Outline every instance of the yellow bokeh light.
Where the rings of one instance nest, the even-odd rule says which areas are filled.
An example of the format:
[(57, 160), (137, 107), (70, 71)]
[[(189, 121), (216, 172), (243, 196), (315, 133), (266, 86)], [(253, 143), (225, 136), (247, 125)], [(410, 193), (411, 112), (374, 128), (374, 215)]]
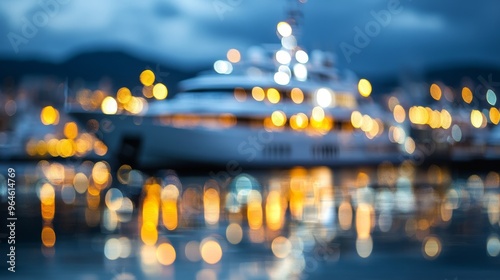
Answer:
[(293, 115), (290, 119), (290, 126), (293, 128), (291, 129), (300, 130), (305, 129), (308, 125), (308, 116), (303, 113), (299, 113), (295, 115)]
[(271, 116), (272, 124), (278, 127), (284, 126), (287, 120), (287, 118), (284, 112), (280, 111), (274, 111)]
[(205, 222), (209, 225), (213, 225), (217, 224), (219, 220), (220, 210), (220, 198), (219, 193), (216, 189), (212, 188), (209, 188), (205, 190), (203, 198), (204, 210), (204, 214)]
[(174, 248), (171, 244), (167, 243), (161, 243), (156, 250), (156, 256), (159, 263), (166, 266), (171, 265), (176, 259), (176, 252)]
[(432, 98), (436, 100), (440, 100), (442, 95), (442, 92), (440, 87), (436, 84), (432, 84), (430, 88), (430, 93)]
[(155, 79), (155, 74), (150, 70), (144, 70), (140, 75), (140, 82), (145, 86), (150, 86), (154, 83)]
[(118, 105), (116, 101), (113, 97), (108, 96), (103, 99), (101, 106), (102, 112), (105, 114), (111, 115), (116, 114), (116, 113), (118, 109)]
[(358, 238), (362, 239), (366, 239), (370, 237), (371, 235), (372, 210), (370, 205), (364, 203), (360, 203), (362, 204), (359, 204), (356, 210), (356, 229), (358, 237)]
[(153, 245), (157, 242), (158, 238), (158, 232), (156, 227), (154, 223), (150, 222), (147, 222), (142, 225), (140, 234), (141, 236), (142, 241), (147, 245)]
[(230, 49), (227, 53), (227, 57), (228, 61), (232, 62), (233, 63), (237, 63), (241, 60), (241, 56), (240, 52), (236, 49)]
[(254, 87), (252, 90), (252, 97), (257, 101), (263, 101), (265, 98), (265, 92), (262, 88), (258, 87)]
[(404, 145), (405, 151), (409, 154), (413, 154), (415, 152), (416, 146), (415, 142), (412, 138), (408, 137), (405, 142)]
[(64, 129), (64, 135), (69, 139), (75, 139), (78, 135), (78, 128), (75, 122), (69, 122), (65, 124)]
[(204, 261), (209, 264), (215, 264), (219, 262), (221, 260), (222, 256), (222, 249), (218, 242), (217, 241), (210, 238), (205, 238), (201, 243), (200, 248), (201, 256)]
[(276, 104), (280, 101), (281, 97), (279, 91), (273, 88), (269, 88), (267, 91), (267, 97), (270, 103), (271, 102), (272, 104)]
[(469, 104), (472, 102), (473, 98), (473, 94), (471, 90), (467, 87), (464, 87), (462, 90), (462, 97), (465, 102)]
[(361, 95), (361, 96), (366, 97), (370, 96), (372, 92), (372, 86), (370, 82), (366, 79), (360, 79), (359, 83), (358, 84), (358, 90)]
[(168, 94), (168, 90), (166, 86), (160, 82), (153, 87), (153, 96), (158, 100), (162, 100), (166, 98)]
[(89, 181), (86, 175), (85, 174), (80, 172), (75, 175), (73, 179), (73, 185), (76, 191), (81, 194), (85, 193), (89, 185)]
[(450, 128), (453, 120), (451, 115), (447, 110), (443, 109), (440, 113), (441, 124), (440, 124), (442, 128), (446, 129)]
[(293, 102), (297, 104), (301, 104), (302, 103), (304, 99), (304, 95), (301, 89), (297, 88), (293, 88), (291, 91), (291, 98)]
[(108, 166), (104, 162), (100, 161), (102, 162), (97, 162), (94, 166), (92, 170), (92, 177), (93, 181), (97, 184), (102, 185), (106, 184), (108, 180), (110, 175)]
[(363, 124), (363, 116), (359, 111), (355, 111), (351, 113), (351, 122), (353, 127), (356, 128), (361, 128), (361, 127)]
[(393, 114), (395, 121), (399, 123), (403, 123), (405, 121), (406, 117), (406, 113), (404, 109), (401, 105), (400, 105), (399, 104), (394, 107)]
[(500, 120), (500, 113), (499, 109), (495, 108), (496, 107), (491, 107), (489, 113), (489, 115), (490, 119), (493, 124), (498, 125), (498, 124)]
[(475, 128), (479, 128), (482, 126), (483, 120), (483, 114), (478, 110), (472, 110), (470, 115), (470, 119), (471, 123)]
[(44, 226), (41, 233), (41, 239), (44, 246), (49, 248), (54, 246), (56, 242), (56, 235), (54, 230), (50, 227)]
[(322, 122), (323, 121), (325, 117), (325, 113), (322, 107), (317, 106), (313, 108), (311, 116), (311, 121), (320, 122)]
[(44, 125), (48, 125), (57, 124), (59, 117), (59, 115), (58, 110), (51, 106), (47, 106), (42, 109), (40, 116), (41, 121)]
[(433, 259), (439, 256), (439, 255), (441, 251), (441, 243), (439, 239), (435, 237), (429, 237), (424, 240), (423, 245), (423, 249), (424, 255), (428, 258)]
[(52, 185), (48, 183), (44, 183), (46, 184), (43, 184), (40, 190), (40, 200), (42, 204), (46, 205), (50, 205), (54, 204), (55, 196), (55, 191)]
[(270, 191), (267, 197), (266, 204), (266, 222), (268, 229), (276, 231), (282, 227), (284, 218), (283, 217), (283, 213), (281, 195), (278, 191)]
[(124, 87), (121, 87), (117, 92), (117, 99), (121, 104), (125, 104), (129, 102), (131, 100), (132, 96), (131, 92), (128, 88)]

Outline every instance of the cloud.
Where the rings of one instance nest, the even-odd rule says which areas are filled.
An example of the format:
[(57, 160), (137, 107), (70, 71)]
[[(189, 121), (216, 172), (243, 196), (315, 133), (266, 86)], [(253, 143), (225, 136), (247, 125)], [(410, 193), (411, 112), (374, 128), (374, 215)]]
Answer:
[[(55, 60), (63, 60), (79, 52), (97, 50), (124, 50), (140, 57), (173, 64), (182, 68), (199, 67), (222, 57), (229, 48), (245, 49), (251, 45), (261, 43), (279, 43), (274, 30), (276, 23), (284, 18), (286, 1), (250, 0), (191, 0), (187, 1), (165, 0), (122, 0), (118, 3), (114, 1), (88, 0), (26, 0), (22, 1), (0, 1), (0, 56), (15, 58), (39, 58)], [(500, 42), (495, 29), (500, 23), (495, 11), (500, 10), (500, 2), (493, 0), (486, 0), (480, 3), (464, 2), (448, 0), (438, 1), (420, 1), (400, 0), (404, 12), (393, 16), (392, 22), (349, 64), (342, 57), (339, 46), (342, 41), (353, 41), (354, 27), (363, 26), (372, 19), (371, 12), (386, 9), (390, 0), (342, 0), (336, 1), (319, 0), (307, 2), (304, 7), (304, 17), (299, 38), (307, 49), (320, 48), (339, 53), (339, 65), (367, 72), (395, 72), (400, 67), (416, 63), (429, 64), (439, 61), (477, 59), (493, 61), (500, 64)], [(40, 4), (62, 1), (56, 14), (50, 16), (47, 24), (39, 28), (36, 35), (18, 46), (19, 52), (15, 52), (7, 36), (10, 32), (23, 36), (22, 29), (26, 20), (33, 22), (33, 17), (44, 10)], [(226, 4), (222, 21), (219, 12), (214, 6), (215, 1)]]

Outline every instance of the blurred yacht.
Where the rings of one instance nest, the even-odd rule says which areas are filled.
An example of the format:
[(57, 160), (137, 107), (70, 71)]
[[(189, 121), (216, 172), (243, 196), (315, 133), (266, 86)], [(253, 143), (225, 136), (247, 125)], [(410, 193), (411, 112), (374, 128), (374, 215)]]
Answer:
[[(233, 48), (227, 52), (227, 60), (216, 61), (212, 70), (180, 83), (180, 91), (171, 99), (147, 103), (134, 97), (128, 96), (107, 97), (102, 104), (102, 112), (89, 112), (74, 106), (67, 109), (72, 115), (88, 124), (92, 122), (100, 128), (97, 134), (107, 144), (110, 153), (114, 154), (121, 162), (135, 164), (142, 167), (175, 166), (197, 164), (225, 166), (232, 169), (242, 166), (262, 167), (304, 165), (334, 165), (376, 163), (384, 161), (397, 161), (401, 158), (399, 144), (390, 142), (387, 136), (389, 118), (379, 106), (369, 99), (362, 99), (371, 93), (371, 84), (365, 79), (360, 80), (350, 71), (341, 72), (335, 67), (333, 54), (316, 50), (309, 53), (298, 45), (294, 33), (293, 21), (283, 22), (277, 24), (277, 32), (282, 44), (251, 47), (245, 55)], [(146, 69), (140, 76), (145, 88), (154, 84), (154, 73)], [(127, 109), (127, 102), (135, 99), (141, 110)], [(167, 90), (161, 85), (156, 93), (164, 98)]]

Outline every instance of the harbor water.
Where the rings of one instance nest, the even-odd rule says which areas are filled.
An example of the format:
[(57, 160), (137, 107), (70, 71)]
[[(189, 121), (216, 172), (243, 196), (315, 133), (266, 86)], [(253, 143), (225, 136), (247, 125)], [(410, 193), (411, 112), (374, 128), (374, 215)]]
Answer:
[[(199, 170), (195, 169), (140, 171), (125, 165), (115, 167), (104, 161), (52, 161), (42, 160), (1, 165), (2, 213), (7, 214), (8, 172), (14, 171), (16, 176), (15, 195), (15, 274), (6, 279), (304, 279), (497, 279), (500, 272), (500, 208), (499, 175), (497, 166), (484, 167), (477, 171), (470, 167), (418, 163), (408, 160), (398, 164), (386, 163), (370, 166), (292, 168), (273, 170), (246, 170), (242, 168), (222, 170)], [(2, 242), (2, 266), (8, 261), (8, 244)]]

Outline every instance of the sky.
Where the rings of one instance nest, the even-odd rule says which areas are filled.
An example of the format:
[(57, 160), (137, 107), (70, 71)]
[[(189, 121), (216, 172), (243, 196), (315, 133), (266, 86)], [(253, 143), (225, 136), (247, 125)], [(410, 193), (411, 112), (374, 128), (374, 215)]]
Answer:
[[(103, 51), (124, 51), (139, 58), (166, 64), (187, 70), (210, 65), (213, 61), (224, 57), (227, 50), (233, 48), (241, 49), (244, 56), (249, 46), (265, 43), (279, 43), (276, 33), (276, 24), (285, 18), (286, 0), (126, 0), (114, 1), (92, 0), (23, 0), (19, 1), (0, 1), (0, 57), (12, 59), (38, 59), (60, 62), (82, 52)], [(299, 34), (299, 43), (308, 50), (319, 49), (335, 52), (338, 66), (366, 73), (381, 73), (394, 74), (407, 69), (420, 69), (442, 64), (486, 63), (490, 65), (500, 66), (500, 37), (498, 31), (500, 24), (500, 0), (468, 1), (444, 0), (439, 1), (397, 0), (306, 0), (302, 7), (304, 15)]]

